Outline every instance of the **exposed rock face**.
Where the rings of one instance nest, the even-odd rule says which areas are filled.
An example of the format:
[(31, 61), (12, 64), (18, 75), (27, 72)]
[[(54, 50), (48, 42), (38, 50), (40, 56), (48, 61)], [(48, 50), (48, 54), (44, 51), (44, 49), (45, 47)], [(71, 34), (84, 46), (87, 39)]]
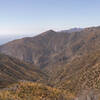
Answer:
[(57, 57), (61, 54), (63, 59), (64, 53), (63, 56), (61, 51), (63, 48), (64, 39), (65, 41), (66, 39), (65, 44), (68, 40), (67, 41), (68, 35), (69, 34), (63, 34), (63, 36), (60, 32), (59, 34), (51, 30), (46, 32), (45, 32), (38, 36), (31, 38), (26, 38), (18, 40), (13, 41), (4, 45), (0, 47), (0, 50), (1, 52), (11, 56), (13, 56), (19, 59), (26, 61), (28, 61), (37, 65), (44, 66), (45, 66), (50, 62), (57, 62), (55, 61), (60, 59), (62, 58)]
[(23, 60), (27, 62), (30, 62), (39, 66), (44, 67), (49, 65), (50, 64), (54, 64), (58, 62), (66, 61), (70, 58), (73, 57), (78, 54), (79, 55), (84, 55), (82, 54), (87, 53), (93, 51), (95, 49), (99, 49), (100, 47), (100, 27), (96, 27), (91, 28), (88, 28), (78, 32), (74, 32), (69, 34), (65, 32), (56, 32), (52, 30), (50, 30), (39, 35), (35, 37), (27, 38), (25, 38), (13, 41), (1, 46), (0, 48), (0, 52), (17, 58)]
[[(0, 52), (8, 55), (10, 56), (3, 56), (1, 53), (0, 58), (0, 84), (3, 86), (5, 82), (5, 78), (7, 80), (9, 79), (10, 81), (15, 80), (23, 79), (27, 80), (31, 80), (36, 82), (40, 82), (43, 78), (44, 83), (50, 86), (60, 89), (62, 91), (77, 95), (77, 98), (74, 100), (99, 100), (100, 92), (91, 90), (87, 91), (82, 91), (85, 89), (95, 89), (99, 90), (100, 88), (100, 27), (93, 27), (91, 28), (87, 28), (81, 31), (77, 32), (70, 33), (62, 32), (56, 32), (52, 30), (43, 33), (38, 36), (29, 38), (25, 38), (13, 41), (1, 46), (0, 47)], [(36, 65), (41, 67), (41, 70), (37, 69), (32, 65)], [(33, 64), (25, 63), (25, 62), (29, 62)], [(41, 71), (43, 70), (47, 74), (43, 74), (45, 73)], [(14, 59), (17, 58), (21, 60)], [(8, 57), (11, 56), (13, 57)], [(14, 57), (16, 58), (11, 58)], [(21, 61), (26, 61), (24, 62)]]
[(85, 90), (84, 92), (74, 99), (77, 100), (99, 100), (100, 98), (100, 92), (94, 91), (90, 90), (92, 91), (87, 91)]

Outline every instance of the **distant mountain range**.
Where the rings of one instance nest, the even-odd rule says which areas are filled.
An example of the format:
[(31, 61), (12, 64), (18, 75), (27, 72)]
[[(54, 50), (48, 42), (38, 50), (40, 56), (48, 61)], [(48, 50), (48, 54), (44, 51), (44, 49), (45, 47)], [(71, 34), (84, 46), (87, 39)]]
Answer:
[(22, 33), (17, 34), (13, 33), (14, 34), (5, 35), (1, 34), (3, 35), (0, 35), (0, 45), (2, 45), (10, 41), (12, 41), (16, 39), (19, 39), (25, 37), (31, 37), (36, 35), (33, 33), (22, 34)]
[[(91, 28), (79, 29), (74, 29), (57, 32), (52, 30), (49, 30), (37, 36), (33, 37), (28, 37), (12, 41), (0, 46), (0, 72), (0, 79), (1, 87), (7, 87), (10, 85), (12, 87), (9, 87), (14, 89), (14, 87), (12, 83), (16, 83), (18, 87), (17, 87), (20, 91), (22, 94), (21, 96), (16, 97), (18, 95), (16, 95), (18, 91), (15, 89), (16, 93), (15, 91), (14, 97), (19, 98), (21, 99), (18, 100), (22, 100), (21, 97), (23, 93), (23, 89), (26, 91), (25, 94), (25, 100), (26, 100), (27, 96), (26, 95), (32, 94), (32, 92), (35, 96), (40, 97), (36, 100), (90, 100), (99, 100), (100, 94), (100, 90), (99, 92), (100, 86), (100, 27), (89, 27)], [(33, 82), (31, 86), (30, 87), (30, 82), (23, 83), (18, 83), (19, 80), (24, 80)], [(37, 85), (36, 92), (33, 91), (34, 88), (34, 84)], [(5, 80), (9, 83), (10, 84), (5, 84)], [(21, 86), (25, 87), (21, 89), (19, 87)], [(48, 91), (49, 95), (44, 91)], [(11, 92), (11, 90), (9, 94), (10, 95), (12, 96)], [(3, 92), (7, 94), (7, 91)], [(29, 100), (33, 100), (33, 96), (32, 98)], [(10, 89), (8, 88), (7, 88), (8, 91)], [(3, 94), (1, 93), (1, 95), (5, 95)], [(28, 93), (27, 90), (29, 91)]]
[(74, 57), (76, 55), (82, 55), (89, 52), (99, 48), (100, 46), (98, 45), (99, 41), (98, 42), (99, 36), (99, 34), (100, 28), (98, 27), (94, 28), (87, 28), (81, 31), (75, 32), (71, 32), (73, 33), (68, 34), (68, 32), (56, 32), (52, 30), (47, 31), (37, 36), (33, 37), (29, 37), (12, 41), (13, 42), (10, 42), (1, 46), (0, 47), (0, 52), (6, 54), (10, 56), (12, 56), (24, 61), (33, 63), (34, 64), (37, 66), (44, 67), (49, 65), (50, 64), (54, 64), (58, 62), (67, 61), (72, 57)]
[(75, 32), (79, 32), (83, 30), (83, 28), (71, 28), (73, 29), (65, 30), (60, 31), (62, 32), (66, 32), (70, 33)]
[[(12, 41), (16, 39), (20, 39), (26, 37), (30, 37), (35, 36), (35, 33), (29, 33), (25, 34), (19, 33), (21, 34), (17, 34), (7, 35), (1, 35), (0, 38), (0, 45), (4, 44), (10, 41)], [(82, 28), (74, 28), (67, 30), (63, 30), (63, 32), (73, 32), (82, 30)]]

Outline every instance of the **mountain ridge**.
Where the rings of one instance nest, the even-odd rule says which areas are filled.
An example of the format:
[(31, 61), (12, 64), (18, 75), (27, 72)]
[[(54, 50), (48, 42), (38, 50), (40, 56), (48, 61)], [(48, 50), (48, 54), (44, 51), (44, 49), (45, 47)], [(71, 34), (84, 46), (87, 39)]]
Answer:
[[(58, 89), (56, 90), (67, 91), (69, 93), (74, 94), (75, 98), (71, 98), (70, 100), (82, 100), (86, 100), (86, 99), (88, 95), (89, 100), (97, 100), (98, 95), (95, 95), (95, 93), (96, 89), (98, 92), (96, 92), (98, 94), (100, 93), (98, 90), (100, 89), (100, 27), (93, 27), (89, 28), (86, 28), (79, 32), (73, 32), (69, 34), (70, 33), (64, 32), (56, 32), (52, 30), (47, 31), (37, 36), (33, 37), (29, 37), (13, 41), (1, 46), (0, 47), (0, 52), (4, 54), (1, 55), (10, 55), (8, 56), (1, 56), (0, 62), (4, 64), (6, 63), (8, 67), (6, 68), (14, 69), (19, 68), (18, 73), (22, 74), (24, 70), (24, 76), (20, 75), (25, 78), (18, 78), (18, 79), (35, 82), (38, 84), (42, 83), (44, 86), (39, 88), (43, 88), (46, 85), (53, 89), (54, 88)], [(15, 78), (16, 75), (13, 74), (13, 69), (10, 73), (13, 76), (12, 79)], [(25, 70), (21, 69), (23, 64), (24, 64), (23, 69)], [(29, 68), (26, 72), (25, 68)], [(2, 70), (2, 66), (0, 66), (1, 71)], [(8, 73), (6, 70), (6, 72), (9, 76), (9, 71)], [(27, 91), (26, 86), (25, 87), (25, 91)], [(44, 90), (42, 90), (43, 95), (44, 94)], [(95, 98), (91, 98), (95, 96), (97, 97)], [(37, 74), (32, 74), (33, 72)], [(37, 67), (39, 68), (37, 71)], [(49, 94), (52, 94), (53, 90), (52, 92)], [(4, 59), (7, 58), (8, 60)], [(9, 59), (10, 56), (10, 61)], [(15, 66), (16, 63), (16, 68)]]
[(50, 30), (39, 35), (34, 37), (26, 38), (21, 39), (10, 42), (4, 45), (0, 46), (0, 52), (8, 55), (13, 56), (19, 59), (23, 60), (27, 62), (27, 61), (37, 65), (38, 66), (46, 67), (49, 63), (54, 63), (65, 60), (69, 59), (72, 56), (78, 54), (80, 55), (81, 54), (84, 52), (89, 52), (89, 48), (91, 52), (94, 48), (99, 48), (99, 44), (98, 46), (99, 40), (99, 34), (100, 28), (98, 27), (94, 27), (92, 28), (87, 28), (83, 30), (80, 32), (74, 32), (69, 34), (64, 32), (57, 32)]

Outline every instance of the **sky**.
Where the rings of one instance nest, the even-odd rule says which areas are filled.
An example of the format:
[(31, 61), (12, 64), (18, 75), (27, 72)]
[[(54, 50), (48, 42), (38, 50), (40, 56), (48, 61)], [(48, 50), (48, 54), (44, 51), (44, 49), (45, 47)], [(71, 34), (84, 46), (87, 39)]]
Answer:
[(25, 34), (31, 34), (36, 35), (50, 29), (57, 30), (65, 30), (69, 28), (80, 27), (84, 27), (99, 26), (100, 24), (100, 0), (0, 0), (0, 36), (3, 35), (9, 35), (20, 34), (18, 35)]

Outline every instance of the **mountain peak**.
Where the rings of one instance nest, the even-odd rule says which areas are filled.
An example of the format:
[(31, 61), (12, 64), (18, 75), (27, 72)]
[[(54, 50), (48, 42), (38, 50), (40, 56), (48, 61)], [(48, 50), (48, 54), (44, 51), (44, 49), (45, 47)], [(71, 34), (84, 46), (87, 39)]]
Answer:
[(48, 34), (55, 33), (55, 31), (53, 30), (49, 30), (42, 33), (43, 34)]
[(45, 32), (55, 32), (55, 31), (51, 29), (47, 31)]

